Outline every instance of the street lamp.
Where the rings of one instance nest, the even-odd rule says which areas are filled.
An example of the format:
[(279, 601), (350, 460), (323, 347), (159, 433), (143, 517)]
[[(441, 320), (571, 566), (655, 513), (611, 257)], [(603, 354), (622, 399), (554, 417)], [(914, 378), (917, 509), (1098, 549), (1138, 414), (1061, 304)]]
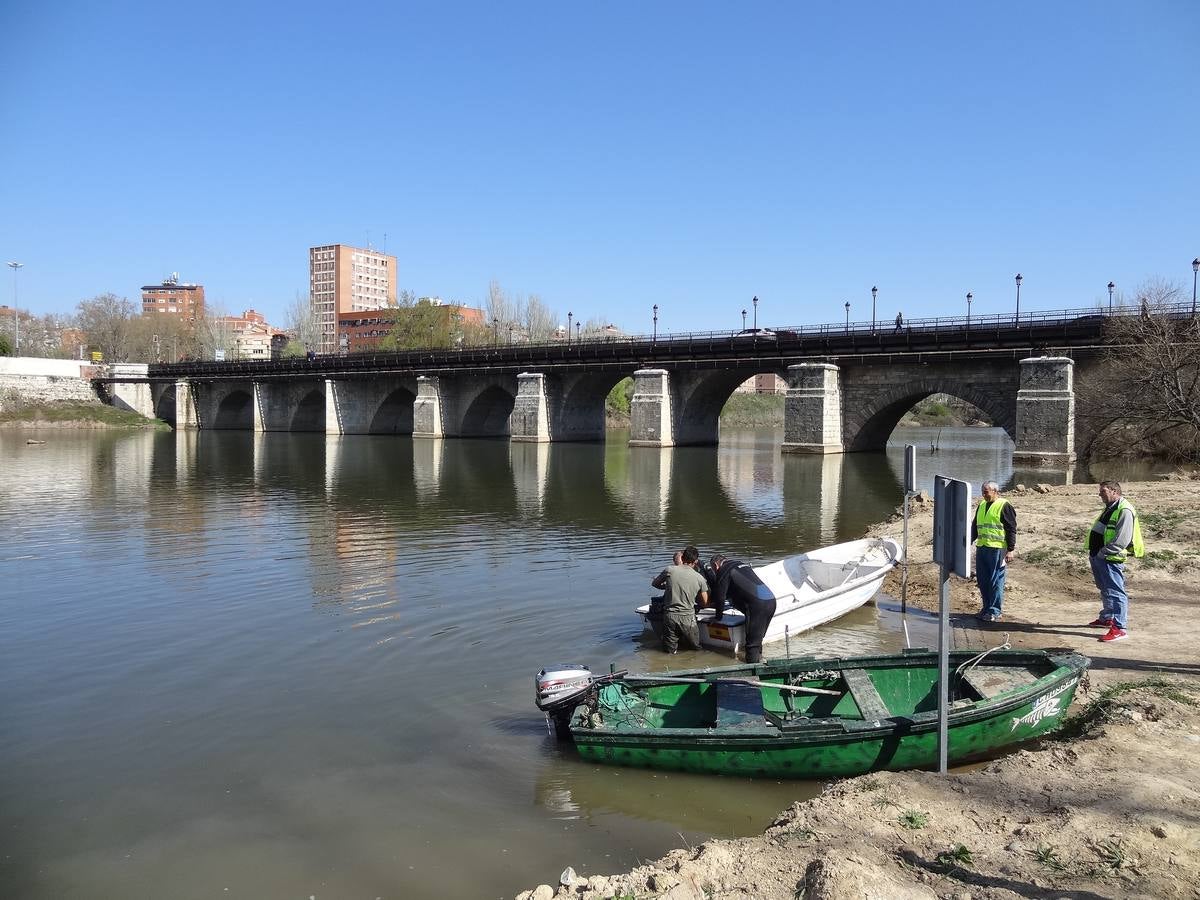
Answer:
[(967, 308), (967, 320), (966, 322), (968, 330), (970, 328), (971, 312), (971, 305), (973, 300), (973, 296), (972, 292), (967, 292), (966, 296)]
[(493, 344), (494, 346), (498, 345), (498, 318), (494, 316), (492, 321), (493, 331)]
[(757, 296), (752, 297), (753, 315), (753, 328), (756, 334), (757, 332), (757, 310), (758, 300)]
[(1194, 275), (1193, 276), (1193, 289), (1192, 312), (1193, 318), (1196, 314), (1197, 300), (1197, 273), (1200, 273), (1200, 258), (1194, 258), (1192, 265)]
[(745, 323), (747, 312), (747, 310), (743, 308), (741, 311), (742, 321), (742, 330), (745, 331)]
[(873, 286), (871, 290), (872, 298), (872, 332), (874, 332), (876, 327), (876, 302), (878, 290), (877, 286)]
[(576, 333), (576, 343), (578, 343), (580, 339), (581, 326), (581, 322), (576, 321), (575, 325)]
[(848, 333), (849, 327), (849, 314), (851, 305), (849, 301), (844, 302), (846, 321), (845, 329)]
[(14, 347), (13, 352), (15, 357), (20, 349), (19, 324), (17, 274), (18, 270), (24, 266), (24, 264), (16, 261), (11, 261), (6, 264), (13, 270), (13, 291), (14, 323)]
[(509, 337), (508, 344), (512, 346), (513, 340), (514, 323), (509, 322), (508, 329)]
[(1016, 291), (1016, 321), (1019, 326), (1020, 289), (1023, 280), (1022, 276), (1019, 272), (1015, 277)]
[(568, 315), (568, 326), (566, 336), (568, 345), (571, 341), (571, 336), (572, 322), (573, 314), (569, 310)]
[(1115, 286), (1114, 282), (1110, 281), (1107, 286), (1108, 290), (1109, 298), (1109, 314), (1111, 317), (1113, 310), (1113, 294)]
[(434, 324), (430, 322), (428, 326), (429, 330), (429, 345), (432, 349), (434, 340), (433, 336), (434, 330)]
[(652, 308), (653, 312), (653, 322), (652, 343), (656, 343), (658, 311), (658, 305), (654, 304)]

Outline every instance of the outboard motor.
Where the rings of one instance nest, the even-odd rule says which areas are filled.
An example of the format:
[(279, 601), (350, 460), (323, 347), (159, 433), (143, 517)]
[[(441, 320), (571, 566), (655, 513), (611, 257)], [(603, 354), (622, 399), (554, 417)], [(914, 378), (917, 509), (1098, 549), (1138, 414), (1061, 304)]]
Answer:
[(571, 713), (593, 683), (591, 670), (584, 665), (564, 664), (544, 667), (535, 677), (535, 701), (538, 708), (546, 713), (548, 722), (553, 721), (556, 737), (560, 740), (570, 740), (569, 720)]

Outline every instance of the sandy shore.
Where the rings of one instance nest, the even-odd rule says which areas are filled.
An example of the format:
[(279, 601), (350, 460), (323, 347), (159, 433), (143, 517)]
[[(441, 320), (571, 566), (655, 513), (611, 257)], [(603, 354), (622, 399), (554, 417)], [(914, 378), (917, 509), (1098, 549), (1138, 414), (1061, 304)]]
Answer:
[[(570, 861), (546, 861), (556, 882), (520, 894), (520, 899), (655, 897), (682, 900), (709, 898), (930, 898), (1094, 897), (1200, 898), (1200, 602), (1195, 588), (1200, 566), (1200, 480), (1180, 476), (1158, 482), (1126, 484), (1125, 495), (1140, 511), (1148, 557), (1129, 566), (1130, 639), (1113, 644), (1098, 643), (1099, 630), (1083, 627), (1100, 611), (1082, 540), (1100, 507), (1095, 485), (1035, 488), (1007, 493), (1018, 512), (1018, 554), (1009, 570), (1003, 620), (982, 630), (972, 616), (980, 606), (975, 584), (954, 578), (951, 589), (955, 646), (992, 647), (1008, 639), (1014, 647), (1071, 647), (1093, 658), (1089, 685), (1077, 696), (1076, 720), (1061, 736), (987, 765), (943, 778), (924, 772), (878, 773), (835, 783), (819, 798), (790, 806), (761, 837), (710, 841), (619, 875), (579, 877), (560, 887), (556, 876)], [(909, 603), (923, 610), (937, 609), (937, 570), (931, 561), (932, 503), (918, 502), (910, 522)], [(898, 518), (870, 529), (872, 534), (901, 534)], [(884, 590), (900, 596), (898, 572)], [(1149, 679), (1158, 683), (1124, 690), (1124, 685)]]

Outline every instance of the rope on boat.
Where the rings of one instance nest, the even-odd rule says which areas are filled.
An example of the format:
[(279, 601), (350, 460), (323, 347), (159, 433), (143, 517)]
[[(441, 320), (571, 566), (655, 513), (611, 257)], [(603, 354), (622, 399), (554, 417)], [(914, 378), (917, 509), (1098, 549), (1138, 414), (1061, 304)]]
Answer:
[(1006, 650), (1011, 649), (1011, 646), (1009, 633), (1005, 632), (1003, 643), (994, 647), (988, 648), (975, 656), (969, 659), (956, 668), (955, 673), (955, 677), (961, 677), (965, 671), (976, 666), (989, 654), (996, 650)]

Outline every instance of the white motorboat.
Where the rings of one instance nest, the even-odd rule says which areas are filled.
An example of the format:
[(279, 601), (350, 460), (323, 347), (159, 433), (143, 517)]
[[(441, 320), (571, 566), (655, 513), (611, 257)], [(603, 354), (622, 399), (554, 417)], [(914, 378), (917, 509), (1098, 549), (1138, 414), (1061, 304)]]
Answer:
[[(773, 592), (777, 600), (777, 607), (763, 643), (784, 639), (785, 634), (797, 634), (842, 616), (870, 601), (879, 590), (887, 573), (898, 564), (901, 554), (900, 545), (892, 538), (856, 540), (790, 556), (776, 562), (754, 567), (756, 574)], [(714, 609), (701, 609), (697, 615), (702, 646), (737, 653), (745, 644), (745, 616), (739, 611), (728, 607), (719, 623), (712, 622)], [(650, 604), (644, 604), (635, 609), (646, 629), (653, 631), (649, 618)]]

